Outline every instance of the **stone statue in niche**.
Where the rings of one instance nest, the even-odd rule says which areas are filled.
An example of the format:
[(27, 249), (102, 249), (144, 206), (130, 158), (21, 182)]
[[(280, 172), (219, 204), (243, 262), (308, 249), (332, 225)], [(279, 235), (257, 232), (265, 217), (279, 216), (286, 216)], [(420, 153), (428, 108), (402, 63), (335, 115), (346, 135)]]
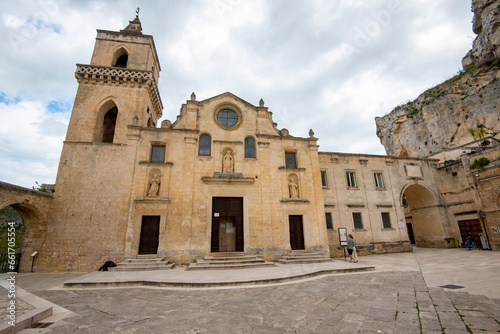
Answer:
[(223, 158), (223, 173), (233, 173), (234, 171), (234, 162), (233, 157), (230, 150), (227, 150)]
[(154, 197), (158, 196), (159, 192), (160, 184), (160, 178), (158, 173), (154, 173), (150, 175), (149, 188), (147, 195), (149, 197)]
[(293, 178), (290, 178), (289, 181), (289, 186), (290, 198), (299, 198), (298, 193), (298, 186), (296, 182), (295, 182)]

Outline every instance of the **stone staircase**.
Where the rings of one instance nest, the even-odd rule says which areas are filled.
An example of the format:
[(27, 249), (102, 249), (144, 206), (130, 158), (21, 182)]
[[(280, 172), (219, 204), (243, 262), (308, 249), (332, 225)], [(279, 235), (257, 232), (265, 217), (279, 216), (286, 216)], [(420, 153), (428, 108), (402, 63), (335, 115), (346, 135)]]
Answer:
[(314, 252), (310, 252), (303, 250), (293, 250), (291, 254), (286, 255), (282, 258), (278, 260), (279, 263), (286, 264), (302, 264), (315, 263), (330, 262), (334, 260), (320, 253)]
[(107, 269), (110, 271), (138, 271), (161, 270), (172, 269), (174, 265), (167, 263), (164, 259), (160, 258), (155, 254), (151, 255), (138, 255), (134, 258), (131, 258), (117, 264), (117, 267), (111, 267)]
[(246, 255), (242, 252), (226, 252), (222, 253), (214, 253), (209, 256), (198, 259), (196, 263), (190, 263), (186, 270), (213, 270), (244, 269), (275, 266), (274, 263), (265, 261), (265, 260), (252, 255)]

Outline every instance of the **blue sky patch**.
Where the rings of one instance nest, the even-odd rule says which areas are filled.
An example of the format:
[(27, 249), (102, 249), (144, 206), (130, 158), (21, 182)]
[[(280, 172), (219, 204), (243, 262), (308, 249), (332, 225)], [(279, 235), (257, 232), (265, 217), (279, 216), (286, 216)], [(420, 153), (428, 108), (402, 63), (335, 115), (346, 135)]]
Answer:
[(27, 22), (28, 25), (31, 25), (35, 27), (38, 31), (44, 28), (50, 29), (51, 30), (57, 33), (60, 33), (61, 29), (61, 25), (59, 24), (48, 23), (40, 19), (37, 19), (33, 17), (30, 17)]
[(21, 99), (17, 97), (15, 98), (9, 98), (4, 92), (0, 92), (0, 103), (4, 103), (7, 105), (14, 103), (15, 104), (20, 102), (21, 100)]
[(50, 101), (47, 105), (49, 112), (54, 113), (61, 113), (70, 112), (71, 110), (71, 104), (60, 101)]

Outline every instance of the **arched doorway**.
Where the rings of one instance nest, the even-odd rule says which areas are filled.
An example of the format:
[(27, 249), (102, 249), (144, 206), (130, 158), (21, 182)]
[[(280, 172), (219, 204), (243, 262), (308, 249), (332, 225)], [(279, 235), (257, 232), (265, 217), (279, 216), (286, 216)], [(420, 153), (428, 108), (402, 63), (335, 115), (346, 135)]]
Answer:
[[(0, 272), (5, 273), (11, 271), (18, 271), (18, 267), (21, 249), (21, 243), (24, 230), (24, 224), (21, 215), (10, 205), (0, 209)], [(8, 263), (14, 253), (15, 260), (15, 264)]]
[(423, 185), (415, 183), (404, 186), (401, 196), (401, 202), (404, 208), (406, 224), (409, 236), (409, 240), (417, 246), (422, 247), (449, 247), (448, 237), (446, 232), (449, 225), (446, 214), (436, 194), (427, 187)]
[[(16, 241), (15, 251), (16, 257), (20, 256), (19, 264), (17, 268), (19, 272), (26, 272), (31, 270), (32, 262), (32, 255), (35, 251), (40, 252), (46, 233), (46, 225), (39, 210), (33, 205), (21, 203), (14, 203), (4, 207), (0, 211), (0, 230), (2, 234), (2, 252), (8, 253), (8, 248), (4, 248), (3, 239), (3, 234), (7, 235), (9, 227), (14, 228), (14, 234)], [(4, 240), (10, 241), (8, 238)], [(8, 224), (12, 222), (15, 224)], [(6, 271), (13, 271), (12, 269)]]

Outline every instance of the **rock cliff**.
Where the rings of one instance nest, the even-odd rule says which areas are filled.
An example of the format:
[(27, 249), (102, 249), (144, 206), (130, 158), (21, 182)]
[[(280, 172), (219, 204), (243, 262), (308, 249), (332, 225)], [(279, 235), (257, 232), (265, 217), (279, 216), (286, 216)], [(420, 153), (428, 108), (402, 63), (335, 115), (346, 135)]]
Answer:
[(418, 157), (426, 157), (434, 153), (468, 143), (474, 140), (467, 130), (481, 123), (490, 128), (500, 129), (500, 62), (499, 58), (500, 50), (500, 3), (496, 0), (474, 0), (471, 7), (474, 12), (473, 31), (478, 34), (473, 47), (464, 58), (462, 62), (464, 69), (454, 77), (441, 84), (426, 91), (413, 101), (397, 107), (385, 116), (376, 118), (377, 134), (388, 155)]
[(474, 12), (473, 25), (473, 31), (478, 35), (474, 40), (472, 48), (462, 60), (463, 69), (467, 69), (473, 66), (500, 56), (500, 2), (497, 0), (472, 0), (472, 11)]

